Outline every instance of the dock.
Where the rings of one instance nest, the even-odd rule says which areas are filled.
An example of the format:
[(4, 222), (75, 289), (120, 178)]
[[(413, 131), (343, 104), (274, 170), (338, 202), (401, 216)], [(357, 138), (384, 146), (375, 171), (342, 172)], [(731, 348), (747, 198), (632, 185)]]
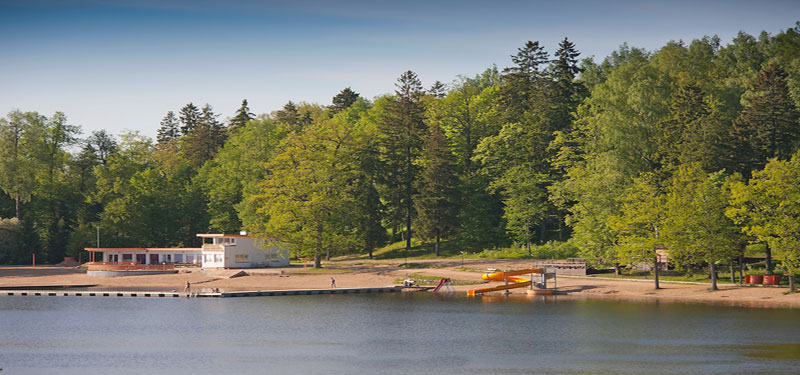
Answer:
[(266, 296), (314, 295), (351, 294), (384, 293), (403, 292), (404, 286), (390, 286), (388, 287), (354, 288), (303, 289), (248, 291), (216, 292), (203, 293), (150, 291), (96, 291), (34, 290), (28, 289), (6, 290), (0, 290), (0, 296), (36, 296), (65, 297), (127, 297), (146, 298), (150, 297), (159, 298), (197, 297), (202, 298), (220, 298)]

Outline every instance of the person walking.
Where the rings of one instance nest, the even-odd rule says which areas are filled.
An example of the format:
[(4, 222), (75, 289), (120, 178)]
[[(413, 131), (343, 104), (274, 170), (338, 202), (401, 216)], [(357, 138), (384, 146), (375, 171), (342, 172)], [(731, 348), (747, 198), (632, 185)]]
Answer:
[(334, 277), (331, 277), (331, 288), (336, 288), (336, 283)]
[(190, 292), (191, 288), (190, 282), (188, 281), (187, 280), (185, 288), (185, 292)]

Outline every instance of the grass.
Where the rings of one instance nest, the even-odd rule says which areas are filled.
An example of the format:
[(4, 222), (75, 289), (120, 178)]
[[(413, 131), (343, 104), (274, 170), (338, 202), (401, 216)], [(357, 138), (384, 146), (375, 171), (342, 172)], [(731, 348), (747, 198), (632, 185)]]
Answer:
[[(484, 246), (459, 239), (440, 242), (440, 257), (435, 257), (434, 252), (434, 243), (413, 241), (410, 249), (406, 251), (404, 241), (395, 242), (384, 247), (373, 251), (373, 260), (401, 260), (405, 259), (412, 260), (457, 259), (562, 259), (576, 256), (578, 249), (569, 242), (550, 241), (544, 244), (532, 246), (530, 256), (525, 246), (515, 245), (508, 247), (487, 249)], [(369, 259), (367, 254), (353, 254), (338, 259), (348, 261)]]
[[(669, 271), (660, 271), (658, 280), (665, 281), (695, 282), (700, 283), (712, 283), (708, 273), (700, 270), (687, 275), (681, 272), (671, 270)], [(627, 279), (634, 279), (653, 280), (652, 272), (636, 271), (638, 272), (624, 272), (617, 276), (611, 273), (594, 274), (601, 277)], [(717, 282), (723, 284), (738, 284), (738, 268), (733, 283), (731, 283), (730, 272), (718, 272)], [(781, 284), (789, 284), (784, 276)], [(742, 275), (752, 274), (752, 272), (745, 271)]]

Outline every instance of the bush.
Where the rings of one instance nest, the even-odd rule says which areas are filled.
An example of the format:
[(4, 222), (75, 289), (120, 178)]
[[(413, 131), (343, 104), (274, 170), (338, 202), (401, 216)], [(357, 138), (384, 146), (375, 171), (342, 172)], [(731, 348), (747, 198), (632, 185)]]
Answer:
[(0, 264), (17, 261), (23, 248), (23, 240), (22, 236), (23, 232), (22, 224), (15, 218), (7, 219), (0, 218)]

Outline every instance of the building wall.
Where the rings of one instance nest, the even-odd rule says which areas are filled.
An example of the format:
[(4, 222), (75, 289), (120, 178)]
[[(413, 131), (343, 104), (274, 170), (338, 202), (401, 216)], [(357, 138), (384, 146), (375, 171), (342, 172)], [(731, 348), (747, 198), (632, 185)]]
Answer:
[[(203, 268), (250, 268), (273, 267), (283, 267), (289, 265), (289, 256), (287, 247), (276, 245), (260, 246), (264, 244), (258, 239), (246, 237), (235, 237), (235, 244), (225, 243), (216, 240), (214, 245), (204, 245), (203, 257)], [(215, 255), (220, 255), (222, 259)]]
[[(102, 261), (107, 262), (138, 262), (141, 264), (181, 263), (200, 263), (200, 251), (183, 251), (179, 250), (173, 251), (162, 251), (164, 250), (143, 252), (141, 251), (127, 251), (123, 250), (117, 251), (106, 251), (102, 252)], [(138, 256), (144, 255), (146, 260), (142, 263)], [(158, 260), (156, 262), (153, 256), (157, 256)], [(128, 258), (124, 257), (128, 254)]]

